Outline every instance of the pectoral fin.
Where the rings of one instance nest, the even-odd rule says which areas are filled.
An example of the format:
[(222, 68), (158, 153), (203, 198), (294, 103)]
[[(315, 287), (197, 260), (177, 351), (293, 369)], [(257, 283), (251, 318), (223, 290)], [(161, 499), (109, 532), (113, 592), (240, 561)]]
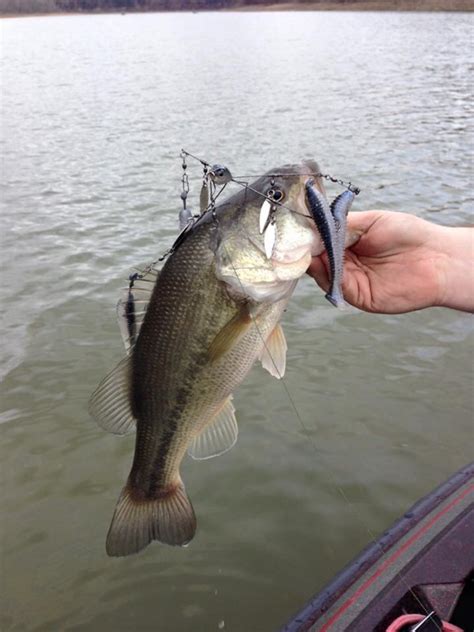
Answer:
[(238, 428), (234, 413), (235, 409), (232, 403), (232, 394), (224, 403), (222, 407), (210, 424), (205, 427), (203, 431), (194, 438), (188, 449), (188, 453), (193, 459), (200, 460), (212, 458), (220, 455), (231, 449), (236, 444), (238, 433)]
[(252, 323), (252, 318), (249, 313), (247, 305), (243, 305), (236, 315), (221, 329), (212, 342), (209, 348), (209, 357), (212, 362), (216, 361), (233, 348), (237, 343), (248, 331)]
[(262, 365), (270, 374), (280, 380), (285, 375), (287, 345), (284, 333), (280, 324), (277, 324), (266, 341), (259, 358), (261, 361)]

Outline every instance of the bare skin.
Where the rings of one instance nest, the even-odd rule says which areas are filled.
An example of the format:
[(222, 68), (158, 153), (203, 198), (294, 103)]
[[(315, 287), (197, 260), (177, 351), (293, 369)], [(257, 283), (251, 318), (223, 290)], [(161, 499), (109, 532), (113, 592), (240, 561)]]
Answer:
[[(359, 235), (358, 241), (346, 250), (344, 276), (342, 288), (346, 301), (364, 311), (379, 313), (403, 313), (434, 306), (443, 306), (474, 313), (474, 228), (440, 226), (406, 213), (375, 210), (349, 213), (347, 231)], [(329, 267), (327, 258), (324, 252), (321, 256), (314, 257), (308, 272), (326, 292), (329, 287)]]

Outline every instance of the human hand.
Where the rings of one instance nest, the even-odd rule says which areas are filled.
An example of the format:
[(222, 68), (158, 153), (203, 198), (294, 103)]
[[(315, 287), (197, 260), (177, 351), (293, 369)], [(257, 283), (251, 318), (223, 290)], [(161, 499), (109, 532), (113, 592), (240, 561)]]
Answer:
[[(438, 305), (442, 305), (468, 311), (474, 311), (473, 229), (439, 226), (410, 214), (386, 211), (351, 212), (348, 217), (347, 231), (349, 246), (346, 252), (342, 289), (345, 299), (351, 304), (365, 311), (383, 313), (401, 313)], [(329, 288), (329, 267), (326, 252), (313, 259), (308, 272), (325, 291)]]

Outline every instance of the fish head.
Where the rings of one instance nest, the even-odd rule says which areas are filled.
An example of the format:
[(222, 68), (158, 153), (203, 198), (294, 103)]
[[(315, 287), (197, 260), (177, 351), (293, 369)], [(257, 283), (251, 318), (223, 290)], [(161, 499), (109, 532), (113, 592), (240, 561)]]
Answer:
[[(324, 194), (324, 189), (320, 178), (318, 165), (313, 161), (305, 161), (299, 164), (293, 164), (274, 169), (246, 187), (219, 207), (217, 215), (218, 224), (215, 254), (216, 276), (227, 284), (233, 295), (259, 302), (279, 300), (292, 291), (297, 281), (308, 269), (312, 257), (322, 252), (324, 247), (307, 205), (305, 186), (308, 180), (313, 180), (315, 186)], [(269, 215), (262, 222), (262, 215)]]

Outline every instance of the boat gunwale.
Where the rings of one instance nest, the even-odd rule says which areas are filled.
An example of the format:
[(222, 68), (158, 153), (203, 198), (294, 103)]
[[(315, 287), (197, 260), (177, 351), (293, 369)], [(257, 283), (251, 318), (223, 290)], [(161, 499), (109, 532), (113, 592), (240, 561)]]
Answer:
[(456, 472), (447, 480), (419, 500), (410, 508), (388, 529), (378, 538), (367, 545), (362, 551), (337, 573), (335, 577), (315, 595), (281, 628), (281, 632), (303, 632), (310, 629), (322, 615), (326, 615), (339, 598), (363, 577), (365, 573), (393, 548), (412, 530), (443, 503), (474, 478), (474, 462), (468, 464)]

